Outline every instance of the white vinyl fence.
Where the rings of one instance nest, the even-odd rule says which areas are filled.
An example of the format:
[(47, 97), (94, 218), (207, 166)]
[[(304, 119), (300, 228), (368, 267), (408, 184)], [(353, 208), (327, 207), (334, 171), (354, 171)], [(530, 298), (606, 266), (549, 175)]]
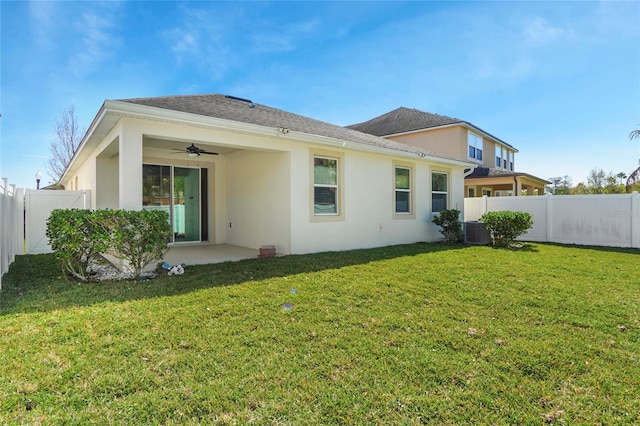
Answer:
[(10, 264), (15, 260), (15, 255), (22, 252), (22, 246), (18, 244), (18, 239), (16, 233), (18, 226), (18, 215), (22, 204), (19, 192), (14, 185), (8, 184), (7, 178), (1, 178), (0, 181), (0, 290), (2, 287), (2, 275), (8, 271)]
[(18, 254), (35, 254), (52, 252), (46, 237), (46, 223), (52, 210), (57, 209), (89, 209), (91, 200), (90, 191), (66, 191), (18, 189), (13, 185), (9, 185), (6, 178), (1, 178), (0, 183), (0, 287), (2, 275), (8, 271), (10, 265)]
[(37, 190), (27, 189), (25, 193), (25, 212), (26, 230), (25, 237), (27, 254), (37, 254), (48, 253), (52, 251), (46, 236), (46, 223), (51, 213), (55, 209), (90, 209), (91, 198), (89, 190), (71, 191), (45, 190)]
[(533, 219), (533, 228), (518, 239), (526, 241), (549, 242), (584, 245), (640, 248), (640, 196), (635, 192), (631, 194), (536, 196), (500, 197), (465, 198), (464, 207), (464, 221), (476, 221), (486, 212), (507, 210), (529, 212)]

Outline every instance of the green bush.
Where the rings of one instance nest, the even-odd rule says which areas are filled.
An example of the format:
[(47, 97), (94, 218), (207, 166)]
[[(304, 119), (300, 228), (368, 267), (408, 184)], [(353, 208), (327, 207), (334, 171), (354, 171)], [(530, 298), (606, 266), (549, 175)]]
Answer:
[(57, 209), (52, 212), (47, 222), (46, 235), (57, 258), (61, 261), (63, 270), (68, 276), (85, 282), (90, 280), (89, 266), (108, 253), (123, 261), (123, 266), (129, 269), (136, 277), (140, 277), (145, 266), (154, 260), (161, 259), (168, 248), (167, 244), (171, 232), (167, 213), (163, 211), (151, 211), (99, 210), (95, 211), (74, 209), (66, 210)]
[(479, 219), (484, 222), (491, 235), (492, 243), (494, 247), (509, 247), (517, 237), (523, 234), (534, 225), (531, 215), (526, 212), (504, 211), (487, 212)]
[(441, 210), (433, 219), (433, 223), (441, 227), (440, 231), (443, 235), (446, 243), (450, 244), (462, 241), (462, 226), (459, 220), (460, 212), (458, 209)]
[(109, 236), (93, 211), (88, 210), (68, 209), (70, 210), (55, 209), (51, 214), (47, 221), (46, 235), (52, 248), (62, 265), (63, 273), (81, 281), (89, 281), (87, 269), (89, 265), (99, 257), (101, 253), (109, 248)]
[(162, 258), (167, 249), (171, 231), (167, 212), (158, 210), (149, 210), (133, 211), (117, 210), (112, 213), (110, 227), (112, 238), (112, 247), (118, 257), (125, 260), (125, 265), (137, 277), (141, 277), (144, 267), (154, 261)]

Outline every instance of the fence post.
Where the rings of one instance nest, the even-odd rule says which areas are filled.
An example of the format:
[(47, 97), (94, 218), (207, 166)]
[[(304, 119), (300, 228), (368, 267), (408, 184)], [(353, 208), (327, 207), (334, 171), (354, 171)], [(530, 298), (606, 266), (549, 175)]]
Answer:
[(6, 231), (5, 218), (5, 206), (9, 201), (7, 195), (7, 188), (8, 180), (5, 178), (0, 178), (0, 246), (0, 291), (2, 288), (2, 276), (5, 271), (5, 258), (6, 254), (5, 239), (4, 235)]
[(634, 190), (631, 195), (630, 221), (631, 235), (631, 247), (636, 248), (640, 248), (640, 210), (638, 192)]
[(17, 250), (15, 253), (26, 254), (25, 235), (25, 225), (26, 227), (25, 218), (25, 189), (19, 187), (16, 200), (16, 220), (17, 226), (15, 238), (16, 240), (16, 246)]
[(546, 214), (547, 218), (546, 229), (546, 242), (553, 242), (553, 205), (552, 207), (553, 201), (553, 194), (547, 194), (546, 201)]

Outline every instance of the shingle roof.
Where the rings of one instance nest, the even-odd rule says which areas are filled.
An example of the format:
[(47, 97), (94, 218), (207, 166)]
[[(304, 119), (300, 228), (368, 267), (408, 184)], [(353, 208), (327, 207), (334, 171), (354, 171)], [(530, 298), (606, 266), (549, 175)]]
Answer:
[(452, 124), (463, 123), (463, 121), (459, 119), (441, 115), (425, 112), (415, 109), (401, 107), (365, 122), (346, 126), (352, 129), (378, 136), (385, 136)]
[(249, 100), (220, 94), (211, 94), (207, 95), (186, 95), (144, 98), (122, 99), (118, 101), (211, 117), (276, 128), (284, 128), (294, 131), (379, 147), (394, 149), (399, 151), (420, 153), (435, 157), (449, 158), (417, 147), (408, 145), (351, 129), (320, 121), (267, 106), (255, 103)]
[(415, 109), (401, 107), (365, 122), (346, 126), (348, 128), (382, 137), (436, 127), (448, 125), (459, 124), (465, 125), (483, 133), (508, 147), (515, 149), (514, 147), (487, 132), (468, 122), (460, 119), (426, 112)]
[(550, 184), (550, 182), (545, 179), (540, 178), (526, 173), (518, 172), (513, 172), (505, 170), (493, 168), (483, 167), (476, 167), (471, 174), (467, 175), (464, 179), (490, 178), (497, 177), (520, 176), (525, 176), (529, 178)]

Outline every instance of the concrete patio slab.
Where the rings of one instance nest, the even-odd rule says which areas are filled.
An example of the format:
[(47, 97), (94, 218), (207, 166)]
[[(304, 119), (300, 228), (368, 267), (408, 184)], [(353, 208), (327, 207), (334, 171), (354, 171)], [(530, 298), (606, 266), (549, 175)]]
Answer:
[(174, 265), (183, 263), (187, 265), (208, 264), (257, 258), (259, 253), (259, 250), (225, 244), (216, 244), (203, 243), (199, 244), (179, 245), (172, 245), (164, 257), (164, 262)]

